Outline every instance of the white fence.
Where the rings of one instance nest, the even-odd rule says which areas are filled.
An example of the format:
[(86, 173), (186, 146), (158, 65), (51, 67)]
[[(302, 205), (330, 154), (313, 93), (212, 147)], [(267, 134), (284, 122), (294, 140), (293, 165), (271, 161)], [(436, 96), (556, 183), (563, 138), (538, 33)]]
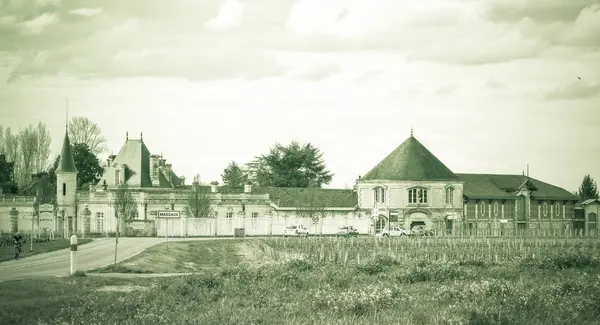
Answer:
[(339, 227), (347, 224), (353, 226), (358, 229), (360, 233), (368, 233), (371, 221), (367, 218), (329, 219), (320, 219), (316, 224), (311, 218), (278, 218), (195, 218), (159, 219), (156, 224), (157, 232), (157, 236), (171, 236), (175, 237), (198, 236), (233, 236), (236, 228), (243, 228), (246, 235), (252, 236), (265, 235), (283, 235), (285, 231), (286, 226), (296, 224), (303, 224), (309, 229), (309, 233), (317, 235), (326, 234), (334, 234), (338, 231)]

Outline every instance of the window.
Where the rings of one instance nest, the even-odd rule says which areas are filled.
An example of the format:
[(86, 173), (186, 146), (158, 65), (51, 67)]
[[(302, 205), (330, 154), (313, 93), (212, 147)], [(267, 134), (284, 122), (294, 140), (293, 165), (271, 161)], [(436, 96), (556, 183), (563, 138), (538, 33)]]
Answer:
[(555, 212), (556, 216), (560, 216), (561, 211), (560, 207), (560, 203), (557, 202), (555, 205)]
[(494, 216), (498, 216), (499, 212), (499, 204), (498, 202), (494, 202), (493, 209)]
[(227, 226), (229, 231), (233, 230), (232, 229), (232, 224), (233, 212), (227, 212), (226, 214), (227, 222)]
[(96, 232), (98, 232), (100, 233), (104, 231), (104, 213), (102, 212), (97, 212), (96, 215)]
[(450, 205), (453, 204), (454, 198), (454, 189), (453, 187), (450, 187), (446, 188), (446, 204)]
[(252, 219), (252, 228), (255, 229), (257, 228), (257, 219), (259, 214), (257, 212), (253, 212), (251, 215)]
[(154, 177), (158, 176), (158, 166), (156, 163), (153, 167), (153, 176), (156, 176)]
[(409, 190), (409, 204), (421, 203), (426, 204), (427, 202), (427, 189), (421, 188), (414, 188)]
[(385, 203), (385, 189), (382, 187), (377, 187), (373, 189), (374, 193), (375, 201), (377, 203)]
[(121, 183), (121, 175), (120, 170), (116, 170), (115, 173), (115, 185), (120, 185)]
[(66, 183), (63, 183), (62, 186), (62, 195), (65, 196), (66, 196)]
[(171, 203), (171, 210), (174, 211), (175, 209), (175, 204), (173, 203)]
[(139, 213), (137, 209), (133, 211), (132, 214), (132, 218), (133, 220), (137, 220), (140, 219)]
[(542, 214), (545, 216), (547, 216), (548, 212), (548, 203), (546, 202), (545, 201), (542, 205)]
[(479, 208), (480, 212), (479, 210), (481, 216), (485, 216), (486, 208), (485, 203), (486, 202), (482, 201), (481, 200)]

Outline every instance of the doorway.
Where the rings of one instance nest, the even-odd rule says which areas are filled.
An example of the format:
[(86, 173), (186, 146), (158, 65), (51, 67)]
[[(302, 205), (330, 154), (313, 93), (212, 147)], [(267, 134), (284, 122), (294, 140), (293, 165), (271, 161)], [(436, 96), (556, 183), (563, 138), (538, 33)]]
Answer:
[(413, 221), (412, 223), (411, 221), (410, 229), (412, 230), (414, 227), (419, 226), (424, 226), (427, 224), (423, 221)]

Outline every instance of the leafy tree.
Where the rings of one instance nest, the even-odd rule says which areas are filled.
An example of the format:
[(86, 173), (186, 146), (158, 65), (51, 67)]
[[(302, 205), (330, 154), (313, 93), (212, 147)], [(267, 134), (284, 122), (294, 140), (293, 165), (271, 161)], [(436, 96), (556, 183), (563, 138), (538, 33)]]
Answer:
[(37, 204), (54, 204), (56, 197), (56, 178), (52, 182), (49, 172), (43, 172), (36, 174), (32, 175), (31, 181), (21, 188), (20, 193), (26, 195), (31, 196), (35, 196)]
[(269, 153), (256, 158), (256, 161), (247, 164), (251, 170), (250, 178), (261, 186), (284, 187), (298, 187), (302, 188), (309, 187), (313, 181), (317, 188), (331, 182), (333, 174), (327, 170), (320, 150), (309, 143), (303, 144), (293, 141), (289, 145), (285, 146), (278, 144), (271, 148)]
[[(103, 173), (103, 169), (97, 156), (89, 148), (86, 143), (75, 143), (73, 146), (73, 156), (76, 167), (78, 171), (77, 183), (78, 189), (87, 184), (97, 184)], [(56, 159), (52, 167), (49, 171), (50, 180), (56, 183), (56, 177), (55, 170), (57, 169), (60, 158), (60, 154)]]
[(581, 186), (580, 186), (578, 191), (578, 195), (582, 200), (595, 199), (599, 199), (599, 194), (597, 185), (594, 179), (588, 174), (589, 175), (584, 176)]
[(235, 161), (233, 161), (225, 168), (221, 177), (225, 186), (230, 188), (237, 187), (243, 187), (248, 181), (248, 176), (240, 167)]
[(210, 194), (198, 185), (194, 185), (192, 191), (188, 195), (187, 203), (186, 207), (189, 216), (196, 218), (206, 218), (210, 217), (213, 213), (213, 209), (211, 205)]
[(102, 135), (101, 130), (98, 125), (90, 120), (86, 117), (74, 117), (69, 123), (69, 136), (73, 143), (85, 143), (93, 154), (97, 155), (103, 152), (107, 149), (106, 144), (106, 139)]
[(17, 187), (14, 180), (14, 163), (8, 161), (5, 154), (0, 154), (0, 188), (3, 193), (16, 193)]

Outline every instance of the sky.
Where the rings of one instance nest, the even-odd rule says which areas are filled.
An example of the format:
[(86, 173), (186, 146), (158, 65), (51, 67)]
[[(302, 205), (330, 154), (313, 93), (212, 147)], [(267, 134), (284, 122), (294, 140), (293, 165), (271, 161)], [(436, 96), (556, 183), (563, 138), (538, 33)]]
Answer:
[(41, 120), (51, 129), (53, 153), (58, 155), (64, 133), (66, 98), (69, 102), (69, 116), (87, 116), (101, 127), (113, 154), (118, 152), (128, 131), (130, 140), (142, 136), (151, 153), (162, 153), (176, 172), (190, 180), (197, 173), (203, 182), (217, 181), (230, 160), (243, 164), (266, 152), (276, 143), (309, 142), (321, 149), (328, 168), (335, 174), (330, 187), (352, 186), (359, 175), (364, 175), (408, 137), (412, 126), (415, 137), (455, 173), (496, 173), (521, 174), (529, 163), (530, 176), (572, 191), (576, 189), (586, 173), (600, 180), (600, 2), (588, 0), (326, 0), (0, 0), (0, 124), (18, 129)]

